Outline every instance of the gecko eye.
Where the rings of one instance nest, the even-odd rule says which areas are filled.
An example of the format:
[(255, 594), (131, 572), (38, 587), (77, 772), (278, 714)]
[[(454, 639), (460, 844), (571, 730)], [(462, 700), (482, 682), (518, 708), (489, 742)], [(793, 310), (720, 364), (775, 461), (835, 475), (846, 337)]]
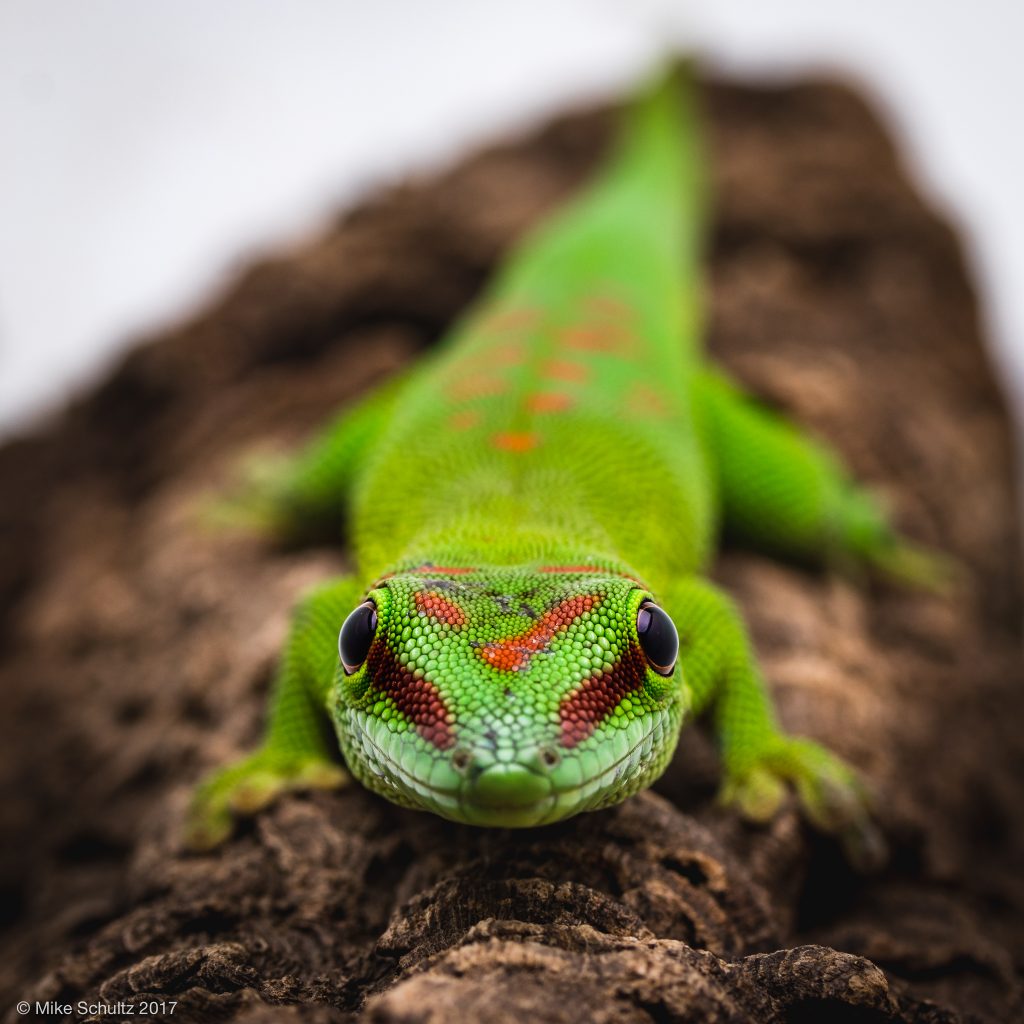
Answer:
[(378, 617), (376, 607), (373, 601), (367, 600), (350, 613), (342, 625), (338, 641), (340, 659), (345, 673), (350, 675), (356, 671), (367, 657), (377, 629)]
[(676, 627), (666, 612), (650, 601), (645, 601), (640, 607), (637, 618), (637, 631), (641, 647), (653, 670), (664, 676), (669, 676), (673, 673), (678, 654), (679, 640)]

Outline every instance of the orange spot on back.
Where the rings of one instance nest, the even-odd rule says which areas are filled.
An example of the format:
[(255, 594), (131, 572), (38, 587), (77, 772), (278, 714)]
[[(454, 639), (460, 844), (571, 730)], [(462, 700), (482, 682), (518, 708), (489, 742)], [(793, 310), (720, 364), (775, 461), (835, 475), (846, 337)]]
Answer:
[(485, 644), (479, 650), (480, 657), (488, 664), (502, 671), (519, 671), (527, 666), (532, 656), (547, 647), (555, 636), (569, 628), (574, 622), (599, 604), (601, 598), (596, 595), (580, 595), (564, 600), (543, 614), (538, 621), (522, 633), (504, 640)]
[(544, 365), (544, 375), (560, 380), (575, 382), (583, 382), (589, 377), (589, 368), (582, 364), (565, 360), (551, 360)]
[(537, 413), (550, 413), (567, 411), (573, 404), (573, 399), (564, 393), (550, 392), (548, 393), (540, 393), (529, 396), (526, 401), (526, 407), (529, 411)]
[(509, 331), (527, 328), (537, 323), (541, 317), (541, 313), (538, 309), (522, 306), (524, 307), (513, 307), (499, 310), (485, 317), (480, 327), (486, 331)]
[(448, 422), (451, 429), (456, 430), (466, 430), (478, 425), (481, 419), (481, 415), (479, 411), (475, 410), (462, 410), (451, 415)]
[(465, 614), (458, 606), (435, 591), (425, 592), (419, 592), (415, 593), (415, 602), (419, 612), (440, 622), (457, 627), (463, 626), (467, 620)]
[(567, 328), (560, 332), (560, 339), (567, 348), (583, 351), (625, 355), (630, 353), (634, 346), (632, 336), (621, 326), (614, 324), (604, 324), (602, 325), (580, 325)]
[(507, 387), (506, 381), (491, 375), (479, 373), (470, 373), (453, 381), (448, 390), (449, 397), (457, 401), (467, 399), (492, 396), (502, 393)]
[(518, 453), (526, 452), (536, 447), (540, 440), (537, 434), (526, 432), (505, 432), (494, 435), (492, 442), (495, 447), (506, 451)]
[(518, 342), (510, 341), (508, 342), (488, 343), (484, 346), (466, 354), (462, 359), (462, 365), (467, 373), (477, 373), (484, 375), (495, 366), (510, 368), (523, 362), (526, 353), (524, 347)]
[(511, 366), (519, 364), (524, 359), (524, 350), (522, 345), (514, 343), (498, 344), (487, 354), (490, 359), (499, 364), (506, 366)]
[(648, 384), (638, 382), (631, 387), (627, 400), (629, 409), (633, 412), (643, 415), (666, 416), (670, 410), (664, 394)]
[(586, 304), (590, 309), (599, 314), (621, 319), (632, 319), (635, 315), (634, 308), (618, 297), (608, 292), (599, 292), (587, 297)]

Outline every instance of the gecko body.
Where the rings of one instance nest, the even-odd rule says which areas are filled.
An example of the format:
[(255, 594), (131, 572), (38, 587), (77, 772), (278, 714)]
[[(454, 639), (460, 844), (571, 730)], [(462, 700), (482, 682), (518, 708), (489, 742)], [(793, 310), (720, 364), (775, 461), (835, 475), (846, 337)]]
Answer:
[[(897, 538), (871, 497), (852, 483), (835, 456), (780, 418), (765, 412), (705, 360), (701, 347), (701, 261), (705, 222), (704, 163), (691, 87), (668, 76), (632, 104), (617, 147), (589, 187), (517, 245), (481, 298), (428, 359), (339, 419), (275, 475), (243, 495), (241, 504), (265, 523), (292, 534), (324, 518), (347, 521), (355, 572), (318, 589), (299, 606), (280, 668), (266, 739), (258, 752), (213, 776), (197, 793), (189, 827), (194, 844), (210, 845), (228, 834), (233, 814), (251, 811), (286, 789), (338, 783), (344, 776), (332, 755), (339, 745), (350, 772), (369, 788), (399, 803), (477, 825), (520, 827), (544, 824), (620, 801), (655, 780), (672, 757), (684, 718), (710, 709), (722, 754), (723, 796), (755, 819), (771, 817), (791, 783), (812, 822), (863, 842), (870, 829), (864, 791), (852, 770), (819, 745), (781, 732), (735, 604), (704, 578), (723, 528), (755, 546), (807, 561), (843, 561), (922, 581), (933, 571), (928, 557)], [(336, 743), (325, 738), (324, 721), (332, 722)]]

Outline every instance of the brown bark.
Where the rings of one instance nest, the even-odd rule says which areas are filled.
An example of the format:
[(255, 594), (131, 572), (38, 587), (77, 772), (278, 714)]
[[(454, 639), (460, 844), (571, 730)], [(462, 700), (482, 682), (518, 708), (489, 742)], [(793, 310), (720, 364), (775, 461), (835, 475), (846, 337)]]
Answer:
[(951, 600), (847, 583), (729, 551), (715, 570), (746, 610), (787, 726), (819, 738), (860, 766), (874, 785), (893, 857), (880, 875), (860, 879), (788, 810), (768, 830), (748, 827), (713, 805), (716, 765), (706, 733), (691, 725), (658, 792), (546, 829), (519, 833), (473, 830), (394, 808), (360, 789), (282, 800), (212, 856), (185, 855), (177, 846), (182, 807), (197, 776), (256, 741), (270, 674), (296, 594), (344, 566), (342, 548), (275, 549), (257, 540), (205, 532), (194, 511), (252, 445), (286, 446), (439, 336), (476, 292), (511, 240), (583, 180), (607, 142), (607, 112), (584, 113), (365, 202), (308, 245), (258, 264), (207, 311), (135, 350), (105, 383), (44, 431), (0, 450), (0, 556), (5, 654), (0, 673), (4, 786), (3, 1001), (178, 999), (177, 1019), (439, 1021), (923, 1021), (1020, 1019), (1021, 885), (1012, 865), (1023, 849), (1019, 542), (1008, 419), (980, 339), (977, 310), (955, 237), (915, 193), (874, 116), (843, 87), (813, 82), (790, 87), (713, 86), (708, 90), (718, 202), (709, 285), (712, 352), (754, 390), (830, 439), (915, 537), (952, 550), (966, 568), (964, 584)]

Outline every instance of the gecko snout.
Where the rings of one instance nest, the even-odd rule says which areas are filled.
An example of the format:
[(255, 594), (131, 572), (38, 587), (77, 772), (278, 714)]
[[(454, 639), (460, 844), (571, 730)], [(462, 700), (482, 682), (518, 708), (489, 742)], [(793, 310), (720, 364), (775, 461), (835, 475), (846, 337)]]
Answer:
[(511, 812), (513, 820), (522, 815), (526, 824), (549, 803), (556, 789), (553, 774), (563, 759), (553, 744), (533, 744), (522, 747), (508, 747), (489, 743), (475, 748), (461, 745), (451, 754), (451, 766), (464, 778), (460, 793), (463, 805), (473, 810), (475, 816), (483, 819)]

